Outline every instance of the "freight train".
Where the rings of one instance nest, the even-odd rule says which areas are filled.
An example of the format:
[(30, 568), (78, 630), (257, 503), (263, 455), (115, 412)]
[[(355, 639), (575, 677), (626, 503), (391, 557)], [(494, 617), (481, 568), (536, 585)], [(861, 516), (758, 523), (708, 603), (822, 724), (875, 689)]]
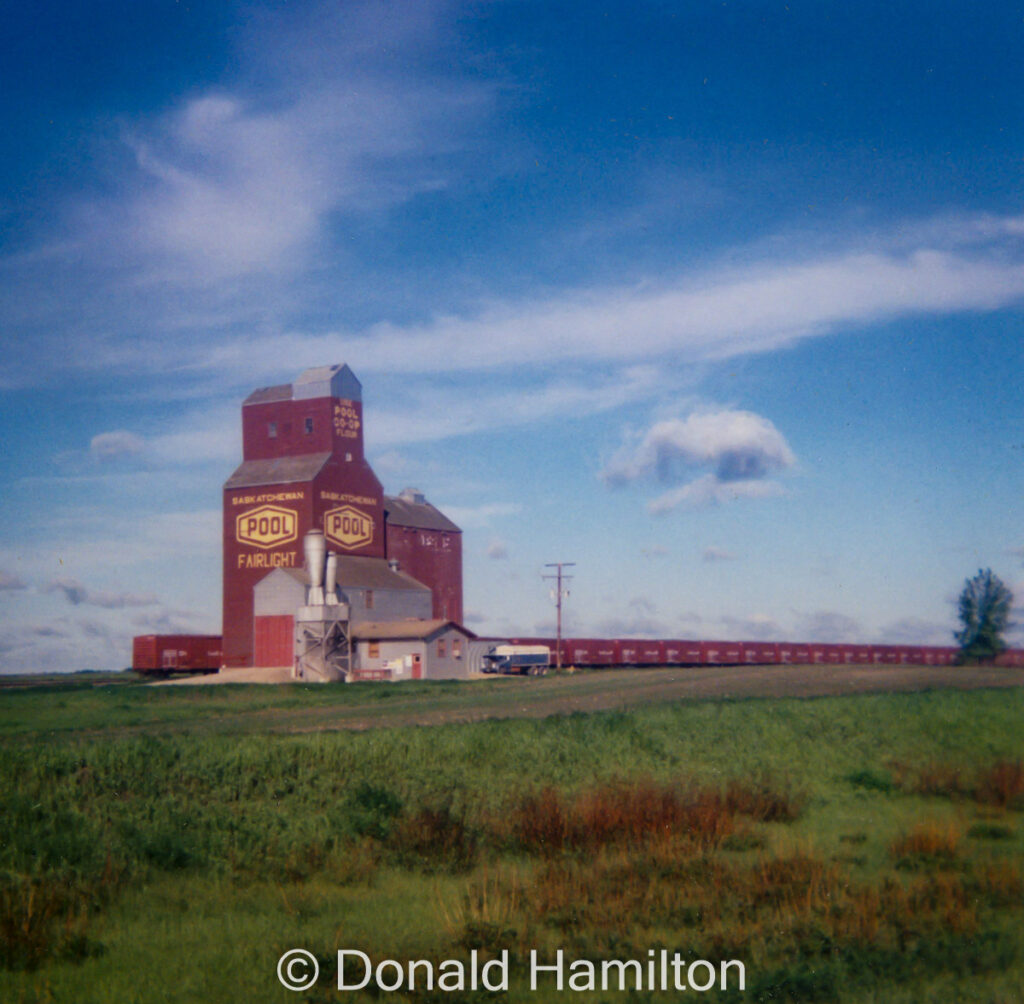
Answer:
[[(952, 665), (960, 651), (954, 647), (891, 645), (835, 644), (801, 642), (722, 641), (564, 638), (560, 642), (561, 665), (581, 667), (625, 667), (677, 665), (698, 666), (708, 665), (861, 664)], [(558, 641), (552, 638), (518, 637), (509, 640), (514, 645), (548, 645), (552, 652), (553, 662), (557, 662)], [(998, 657), (995, 664), (1001, 666), (1024, 666), (1024, 650), (1006, 650)]]
[[(789, 642), (563, 638), (561, 642), (561, 665), (585, 668), (624, 668), (648, 666), (761, 665), (807, 664), (852, 665), (900, 664), (934, 666), (951, 665), (957, 660), (957, 647), (839, 644)], [(139, 673), (158, 676), (179, 673), (210, 673), (218, 671), (222, 661), (221, 636), (149, 635), (134, 638), (132, 668)], [(484, 672), (538, 672), (542, 661), (557, 665), (558, 643), (555, 638), (517, 637), (490, 649), (494, 654), (529, 651), (539, 653), (534, 659), (516, 659), (516, 666), (492, 659), (481, 666)], [(994, 661), (997, 666), (1024, 667), (1024, 649), (1007, 649)], [(541, 649), (547, 649), (550, 655), (540, 658)], [(524, 665), (534, 660), (536, 666)]]

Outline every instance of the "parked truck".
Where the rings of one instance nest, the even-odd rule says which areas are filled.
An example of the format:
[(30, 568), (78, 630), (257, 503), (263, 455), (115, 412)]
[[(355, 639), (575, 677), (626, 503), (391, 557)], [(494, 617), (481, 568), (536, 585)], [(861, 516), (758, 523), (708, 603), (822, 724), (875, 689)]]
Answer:
[(501, 644), (492, 647), (483, 658), (483, 672), (510, 675), (544, 675), (550, 667), (550, 647), (542, 645), (522, 645)]

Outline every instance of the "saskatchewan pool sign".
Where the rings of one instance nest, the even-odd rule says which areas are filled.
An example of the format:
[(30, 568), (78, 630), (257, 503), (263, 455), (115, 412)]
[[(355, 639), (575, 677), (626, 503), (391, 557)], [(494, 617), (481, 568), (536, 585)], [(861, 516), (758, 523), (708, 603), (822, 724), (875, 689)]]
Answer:
[(236, 539), (241, 543), (265, 549), (275, 547), (297, 539), (298, 520), (296, 511), (272, 505), (264, 505), (240, 514), (236, 520)]
[(374, 522), (371, 516), (352, 506), (347, 505), (327, 511), (324, 515), (324, 532), (328, 540), (347, 550), (356, 549), (372, 542), (373, 538)]

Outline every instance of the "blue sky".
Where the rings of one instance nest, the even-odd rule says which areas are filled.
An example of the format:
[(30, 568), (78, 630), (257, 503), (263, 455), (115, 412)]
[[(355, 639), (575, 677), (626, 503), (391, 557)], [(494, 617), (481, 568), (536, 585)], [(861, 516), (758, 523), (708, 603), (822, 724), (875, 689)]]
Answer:
[(991, 567), (1024, 599), (1022, 308), (1024, 304), (1024, 11), (1013, 3), (573, 2), (41, 3), (9, 11), (0, 66), (0, 313), (3, 440), (0, 540), (0, 672), (125, 666), (134, 633), (220, 630), (219, 489), (240, 457), (239, 404), (252, 387), (291, 380), (305, 366), (347, 361), (365, 385), (367, 451), (388, 492), (413, 484), (464, 526), (467, 625), (482, 633), (546, 633), (554, 623), (542, 565), (576, 561), (566, 625), (580, 634), (950, 643), (957, 590), (980, 567)]

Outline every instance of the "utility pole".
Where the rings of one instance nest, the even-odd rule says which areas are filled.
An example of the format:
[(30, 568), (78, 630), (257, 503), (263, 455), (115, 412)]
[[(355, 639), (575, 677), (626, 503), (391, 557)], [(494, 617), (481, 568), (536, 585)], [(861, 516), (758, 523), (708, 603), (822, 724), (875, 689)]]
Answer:
[(574, 562), (547, 563), (544, 567), (557, 569), (556, 574), (542, 575), (542, 579), (556, 582), (554, 595), (557, 613), (556, 667), (560, 671), (562, 667), (562, 653), (561, 649), (562, 637), (562, 602), (564, 597), (569, 595), (568, 589), (563, 587), (563, 583), (572, 580), (572, 576), (563, 574), (563, 569), (576, 566)]

